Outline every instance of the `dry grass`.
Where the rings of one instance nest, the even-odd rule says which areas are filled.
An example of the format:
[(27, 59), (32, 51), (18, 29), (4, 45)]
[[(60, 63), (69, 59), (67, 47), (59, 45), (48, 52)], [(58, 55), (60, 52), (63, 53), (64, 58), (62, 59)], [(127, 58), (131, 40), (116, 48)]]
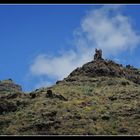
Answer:
[[(51, 90), (55, 93), (59, 93), (69, 100), (67, 101), (63, 101), (55, 98), (53, 99), (44, 97), (48, 88), (43, 89), (37, 97), (33, 99), (30, 99), (29, 96), (25, 97), (19, 97), (12, 100), (11, 98), (11, 102), (21, 101), (25, 100), (28, 106), (22, 107), (19, 106), (18, 111), (6, 113), (0, 116), (0, 134), (24, 135), (33, 134), (38, 134), (65, 135), (114, 135), (133, 134), (139, 135), (140, 133), (139, 125), (140, 119), (140, 105), (139, 101), (140, 97), (140, 87), (132, 82), (122, 78), (110, 78), (100, 77), (98, 78), (92, 78), (88, 81), (75, 84), (69, 83), (61, 83), (53, 86)], [(83, 79), (87, 79), (85, 77)]]

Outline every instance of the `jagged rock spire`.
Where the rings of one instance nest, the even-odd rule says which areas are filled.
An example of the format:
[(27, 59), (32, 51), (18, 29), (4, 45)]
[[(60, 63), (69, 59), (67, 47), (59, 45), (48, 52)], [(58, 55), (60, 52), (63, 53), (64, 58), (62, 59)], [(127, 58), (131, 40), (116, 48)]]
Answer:
[(95, 49), (94, 61), (95, 60), (103, 60), (102, 55), (102, 50), (101, 49), (97, 50), (99, 49)]

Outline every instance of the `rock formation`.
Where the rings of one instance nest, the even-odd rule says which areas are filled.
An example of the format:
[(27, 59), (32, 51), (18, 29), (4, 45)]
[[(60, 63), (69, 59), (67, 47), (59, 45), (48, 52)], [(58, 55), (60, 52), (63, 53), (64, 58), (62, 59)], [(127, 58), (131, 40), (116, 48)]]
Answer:
[(68, 101), (67, 100), (65, 97), (58, 93), (53, 93), (52, 90), (48, 89), (50, 90), (47, 90), (46, 97), (49, 98), (57, 98), (64, 101)]
[(64, 81), (69, 82), (77, 81), (79, 79), (75, 79), (75, 77), (84, 77), (82, 76), (91, 77), (105, 76), (110, 77), (122, 77), (134, 82), (134, 83), (139, 84), (140, 84), (140, 74), (139, 70), (135, 68), (132, 66), (128, 65), (125, 67), (122, 65), (115, 62), (111, 60), (104, 60), (102, 57), (102, 50), (99, 50), (95, 49), (95, 51), (94, 60), (85, 64), (80, 68), (75, 69), (74, 71), (70, 73), (70, 74), (66, 79), (65, 77)]
[(7, 91), (22, 91), (22, 87), (19, 85), (15, 84), (12, 80), (13, 79), (6, 79), (8, 80), (4, 80), (0, 81), (0, 92)]
[(101, 49), (97, 50), (99, 49), (95, 49), (94, 61), (95, 60), (103, 60), (102, 55), (102, 50)]

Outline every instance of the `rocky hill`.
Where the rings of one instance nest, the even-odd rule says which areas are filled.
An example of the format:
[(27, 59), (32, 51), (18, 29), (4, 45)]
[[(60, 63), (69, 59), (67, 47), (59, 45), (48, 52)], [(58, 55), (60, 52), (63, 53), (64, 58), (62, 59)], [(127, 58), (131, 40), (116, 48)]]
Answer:
[(134, 67), (130, 65), (126, 65), (126, 67), (123, 67), (123, 65), (115, 63), (114, 61), (110, 60), (104, 60), (101, 55), (101, 57), (97, 58), (95, 56), (94, 60), (85, 64), (80, 68), (75, 69), (68, 77), (63, 80), (64, 81), (76, 81), (80, 78), (81, 80), (81, 77), (85, 77), (89, 78), (96, 77), (103, 77), (101, 76), (109, 77), (113, 77), (124, 78), (129, 80), (135, 83), (140, 84), (140, 70), (135, 68)]
[[(6, 79), (8, 80), (4, 80), (0, 81), (0, 91), (6, 91), (5, 93), (11, 92), (14, 91), (22, 91), (22, 87), (19, 85), (15, 84), (12, 80), (13, 79)], [(2, 93), (3, 93), (4, 92), (2, 92)]]
[(35, 90), (28, 94), (23, 92), (21, 89), (21, 87), (15, 84), (11, 80), (0, 82), (0, 134), (3, 135), (140, 135), (140, 89), (140, 70), (129, 65), (124, 66), (115, 62), (111, 60), (104, 60), (102, 57), (102, 50), (95, 50), (94, 60), (85, 64), (81, 67), (74, 70), (69, 76), (65, 78), (61, 81), (57, 81), (56, 84), (51, 87), (46, 87)]

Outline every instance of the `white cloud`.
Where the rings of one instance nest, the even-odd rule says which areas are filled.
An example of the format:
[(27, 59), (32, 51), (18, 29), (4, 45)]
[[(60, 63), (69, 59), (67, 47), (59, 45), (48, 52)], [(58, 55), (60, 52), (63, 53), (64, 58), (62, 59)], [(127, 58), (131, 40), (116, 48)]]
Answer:
[(79, 32), (80, 36), (81, 40), (83, 40), (83, 36), (81, 39), (81, 37), (84, 33), (84, 42), (88, 42), (89, 44), (87, 45), (93, 46), (99, 48), (101, 48), (106, 56), (115, 55), (124, 51), (131, 51), (136, 47), (139, 42), (140, 38), (140, 36), (138, 36), (132, 27), (131, 20), (130, 18), (126, 16), (121, 14), (120, 6), (114, 7), (116, 6), (104, 6), (102, 8), (90, 11), (84, 18), (82, 21), (81, 25), (82, 35)]
[(77, 53), (73, 51), (68, 51), (58, 57), (57, 56), (52, 57), (46, 56), (48, 55), (42, 54), (38, 55), (35, 60), (30, 67), (30, 70), (33, 75), (40, 76), (46, 76), (46, 75), (52, 78), (53, 79), (58, 79), (62, 80), (64, 77), (68, 76), (68, 75), (71, 71), (77, 67), (82, 65), (84, 63), (82, 62), (87, 62), (89, 59), (90, 58), (86, 56), (86, 58), (84, 55), (82, 56), (77, 55)]
[(86, 16), (82, 19), (80, 27), (75, 30), (74, 31), (74, 36), (75, 40), (74, 46), (75, 44), (75, 50), (68, 49), (70, 50), (64, 52), (58, 56), (49, 56), (46, 54), (39, 54), (34, 61), (30, 67), (30, 71), (33, 76), (47, 76), (52, 79), (62, 79), (67, 76), (71, 71), (85, 63), (92, 60), (94, 48), (101, 48), (105, 57), (113, 55), (114, 56), (125, 51), (131, 51), (137, 46), (139, 42), (140, 36), (136, 34), (135, 30), (132, 28), (131, 19), (125, 15), (124, 16), (121, 12), (121, 6), (117, 6), (114, 5), (110, 6), (104, 6), (98, 9), (95, 9), (88, 12)]

